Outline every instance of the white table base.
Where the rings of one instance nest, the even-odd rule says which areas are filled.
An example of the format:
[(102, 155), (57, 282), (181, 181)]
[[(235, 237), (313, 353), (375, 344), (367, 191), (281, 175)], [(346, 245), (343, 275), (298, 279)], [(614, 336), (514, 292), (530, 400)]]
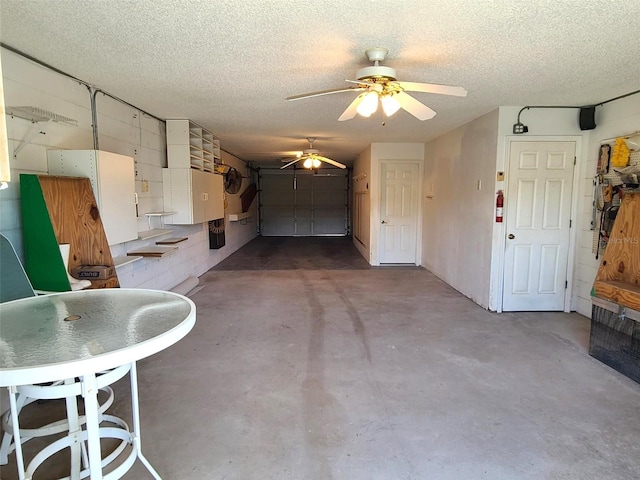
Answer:
[[(136, 363), (134, 362), (100, 374), (89, 374), (79, 377), (79, 381), (69, 380), (58, 384), (43, 386), (33, 385), (27, 386), (9, 387), (10, 414), (19, 480), (30, 480), (39, 466), (48, 458), (66, 447), (70, 447), (71, 457), (71, 470), (69, 480), (79, 480), (84, 478), (113, 480), (121, 478), (133, 465), (137, 457), (156, 480), (161, 480), (160, 476), (141, 452), (139, 406)], [(36, 436), (42, 436), (42, 431), (23, 440), (20, 435), (24, 432), (33, 433), (19, 428), (19, 414), (27, 399), (44, 399), (65, 398), (67, 406), (67, 421), (56, 422), (45, 427), (55, 429), (54, 433), (68, 430), (67, 436), (57, 440), (46, 447), (33, 457), (25, 469), (22, 445), (25, 441)], [(107, 389), (112, 392), (109, 386), (127, 374), (130, 375), (133, 429), (130, 429), (126, 422), (117, 417), (103, 413), (112, 404), (112, 397), (101, 406), (98, 402), (98, 391)], [(121, 440), (117, 447), (103, 459), (101, 455), (100, 438), (113, 438)], [(107, 474), (103, 476), (103, 468), (122, 456), (127, 445), (131, 445), (131, 450), (118, 466)], [(85, 416), (78, 416), (77, 399), (80, 394), (84, 399)], [(99, 426), (104, 423), (109, 423), (114, 426)]]

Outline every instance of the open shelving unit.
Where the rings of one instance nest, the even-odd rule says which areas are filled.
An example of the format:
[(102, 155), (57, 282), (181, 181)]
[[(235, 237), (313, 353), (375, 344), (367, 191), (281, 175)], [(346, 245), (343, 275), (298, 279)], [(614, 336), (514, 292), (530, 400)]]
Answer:
[(197, 124), (187, 119), (166, 120), (167, 134), (167, 146), (168, 168), (191, 168), (207, 172), (214, 173), (215, 165), (221, 163), (220, 140), (211, 132)]

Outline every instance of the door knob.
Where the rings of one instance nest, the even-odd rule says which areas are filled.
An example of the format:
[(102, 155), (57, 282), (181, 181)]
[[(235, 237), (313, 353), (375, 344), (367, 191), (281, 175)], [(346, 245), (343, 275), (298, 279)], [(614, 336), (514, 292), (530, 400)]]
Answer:
[(515, 235), (511, 234), (509, 234), (508, 237), (508, 239), (512, 239), (511, 240), (515, 238)]
[(382, 224), (386, 224), (387, 222), (383, 220), (381, 222)]

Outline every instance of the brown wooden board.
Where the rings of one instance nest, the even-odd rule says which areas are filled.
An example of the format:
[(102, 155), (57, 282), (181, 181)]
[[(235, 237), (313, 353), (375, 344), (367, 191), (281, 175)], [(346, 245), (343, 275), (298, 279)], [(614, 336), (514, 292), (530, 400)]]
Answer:
[(154, 242), (158, 245), (171, 245), (179, 243), (187, 240), (189, 238), (187, 237), (173, 237), (165, 239)]
[(595, 295), (635, 310), (640, 310), (640, 193), (626, 193), (623, 198), (600, 266), (597, 273), (594, 285)]
[[(31, 215), (48, 217), (56, 239), (44, 238), (35, 238), (29, 244), (32, 249), (46, 248), (42, 242), (50, 242), (54, 241), (58, 244), (70, 244), (68, 267), (69, 271), (80, 265), (101, 265), (114, 266), (113, 260), (89, 178), (41, 175), (26, 175), (25, 180), (38, 179), (33, 184), (37, 184), (41, 193), (46, 211), (31, 210)], [(107, 280), (93, 280), (91, 288), (119, 287), (117, 275)], [(32, 268), (46, 268), (44, 262), (40, 262)], [(27, 221), (33, 221), (30, 217)]]

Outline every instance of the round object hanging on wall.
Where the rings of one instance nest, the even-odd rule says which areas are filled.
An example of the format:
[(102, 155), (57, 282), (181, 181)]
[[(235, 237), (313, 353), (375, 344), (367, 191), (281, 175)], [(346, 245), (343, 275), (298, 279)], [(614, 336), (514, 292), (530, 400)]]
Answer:
[(224, 183), (225, 191), (230, 194), (234, 194), (238, 193), (241, 187), (242, 183), (242, 176), (238, 170), (232, 167), (231, 166), (224, 176)]

